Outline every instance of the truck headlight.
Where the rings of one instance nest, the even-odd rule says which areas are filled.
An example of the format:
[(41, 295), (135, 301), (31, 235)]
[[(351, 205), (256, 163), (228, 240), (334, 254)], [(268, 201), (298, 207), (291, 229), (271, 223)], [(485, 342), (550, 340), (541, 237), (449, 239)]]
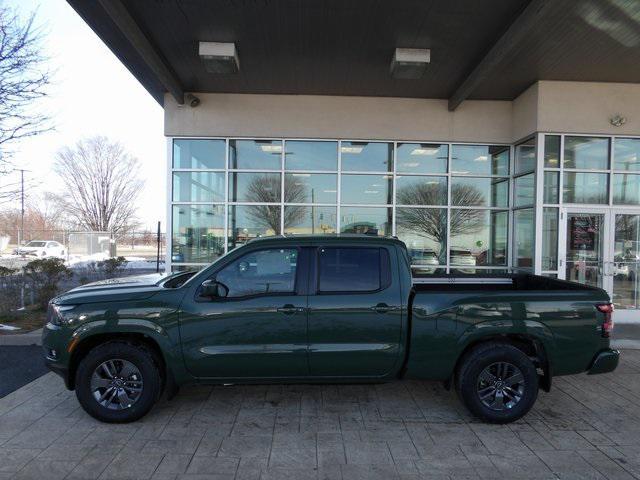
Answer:
[(74, 305), (58, 305), (53, 303), (49, 305), (47, 316), (47, 321), (52, 324), (58, 326), (67, 325), (71, 323), (76, 317), (71, 311), (77, 307)]

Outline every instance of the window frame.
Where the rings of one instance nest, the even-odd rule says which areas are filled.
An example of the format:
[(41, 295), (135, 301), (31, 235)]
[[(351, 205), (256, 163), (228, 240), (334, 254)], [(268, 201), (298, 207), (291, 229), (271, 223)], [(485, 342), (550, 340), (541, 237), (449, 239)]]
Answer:
[[(309, 263), (314, 267), (310, 277), (314, 283), (309, 286), (309, 295), (365, 295), (379, 293), (388, 289), (393, 283), (391, 263), (391, 253), (388, 247), (384, 246), (379, 246), (363, 247), (351, 245), (340, 246), (330, 245), (319, 245), (315, 247), (314, 257), (314, 261)], [(385, 266), (382, 258), (380, 258), (379, 281), (379, 287), (374, 290), (360, 290), (338, 291), (322, 291), (320, 288), (320, 251), (323, 249), (339, 249), (346, 250), (353, 249), (357, 250), (370, 249), (377, 249), (380, 257), (382, 257), (381, 250), (385, 250), (387, 259)]]

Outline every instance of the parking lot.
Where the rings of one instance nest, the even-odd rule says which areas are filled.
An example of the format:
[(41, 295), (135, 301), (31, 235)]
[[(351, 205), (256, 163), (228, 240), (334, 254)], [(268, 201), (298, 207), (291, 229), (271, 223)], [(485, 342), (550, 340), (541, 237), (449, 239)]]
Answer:
[(81, 410), (73, 393), (65, 390), (60, 379), (50, 373), (0, 399), (0, 478), (69, 479), (371, 479), (525, 478), (538, 479), (640, 479), (640, 350), (624, 350), (620, 367), (613, 374), (589, 377), (585, 375), (555, 379), (552, 394), (541, 392), (536, 407), (525, 419), (505, 427), (478, 423), (465, 412), (454, 393), (445, 391), (439, 383), (406, 381), (375, 385), (206, 386), (185, 388), (173, 401), (162, 401), (144, 420), (128, 425), (104, 425), (92, 419)]

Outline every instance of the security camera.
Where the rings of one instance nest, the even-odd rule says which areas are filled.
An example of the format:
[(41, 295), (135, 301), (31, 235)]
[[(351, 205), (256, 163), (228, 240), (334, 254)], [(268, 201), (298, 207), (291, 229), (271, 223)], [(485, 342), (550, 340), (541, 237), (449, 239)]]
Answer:
[(200, 103), (201, 102), (199, 98), (194, 95), (190, 93), (189, 93), (185, 95), (185, 99), (189, 104), (192, 108), (193, 108), (197, 107)]

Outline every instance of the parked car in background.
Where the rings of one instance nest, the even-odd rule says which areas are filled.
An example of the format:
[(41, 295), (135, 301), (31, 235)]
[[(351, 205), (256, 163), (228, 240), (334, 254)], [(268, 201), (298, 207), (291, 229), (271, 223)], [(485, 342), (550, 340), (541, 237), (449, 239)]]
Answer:
[(495, 423), (513, 422), (527, 413), (536, 400), (539, 388), (550, 391), (553, 376), (610, 372), (617, 367), (619, 352), (610, 348), (610, 334), (613, 327), (611, 299), (603, 289), (527, 274), (479, 277), (470, 275), (439, 275), (413, 282), (406, 245), (397, 239), (357, 235), (279, 237), (258, 238), (230, 252), (199, 272), (182, 272), (166, 278), (155, 275), (99, 282), (79, 287), (51, 300), (41, 341), (48, 366), (63, 377), (68, 388), (75, 389), (80, 404), (91, 415), (105, 422), (129, 422), (146, 415), (165, 389), (172, 396), (179, 385), (191, 383), (329, 383), (382, 382), (399, 378), (439, 380), (454, 388), (468, 409), (483, 421)]
[(476, 266), (476, 258), (472, 253), (470, 249), (465, 248), (461, 247), (451, 247), (450, 254), (450, 261), (451, 265), (455, 265), (456, 271), (467, 274), (472, 274), (476, 272), (476, 268), (467, 268)]
[(48, 240), (33, 240), (24, 245), (26, 246), (19, 247), (15, 250), (15, 254), (26, 256), (35, 256), (44, 258), (47, 257), (64, 257), (66, 254), (66, 250), (65, 246), (56, 241)]
[(408, 250), (411, 265), (414, 272), (422, 274), (431, 274), (435, 273), (440, 263), (436, 252), (430, 249), (419, 249), (413, 248)]

